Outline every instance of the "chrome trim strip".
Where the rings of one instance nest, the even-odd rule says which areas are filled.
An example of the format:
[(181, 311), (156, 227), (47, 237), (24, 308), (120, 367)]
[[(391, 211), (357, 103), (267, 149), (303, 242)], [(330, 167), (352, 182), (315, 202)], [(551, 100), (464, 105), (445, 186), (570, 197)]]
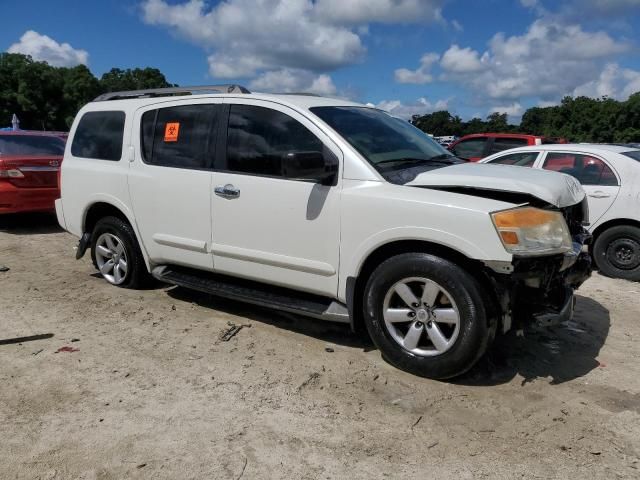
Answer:
[(40, 171), (49, 172), (55, 172), (59, 171), (60, 167), (44, 166), (18, 166), (17, 169), (23, 172), (42, 172)]

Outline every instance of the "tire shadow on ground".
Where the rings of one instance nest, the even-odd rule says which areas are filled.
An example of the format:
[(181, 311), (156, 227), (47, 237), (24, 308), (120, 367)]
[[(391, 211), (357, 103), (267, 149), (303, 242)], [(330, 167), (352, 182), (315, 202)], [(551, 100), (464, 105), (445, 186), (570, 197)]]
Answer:
[(45, 234), (57, 233), (64, 232), (58, 223), (55, 213), (23, 213), (21, 214), (6, 214), (0, 215), (0, 232), (15, 235), (22, 235)]
[(180, 301), (193, 302), (202, 307), (223, 312), (228, 314), (246, 318), (251, 321), (255, 321), (270, 325), (296, 333), (339, 345), (354, 348), (361, 349), (366, 352), (376, 349), (366, 334), (360, 336), (353, 333), (349, 325), (310, 318), (299, 315), (268, 308), (264, 308), (239, 301), (219, 297), (180, 287), (176, 287), (166, 291), (169, 296)]
[(467, 374), (454, 380), (458, 385), (491, 386), (510, 382), (517, 374), (523, 377), (522, 385), (539, 378), (551, 378), (550, 384), (560, 384), (583, 376), (599, 366), (598, 355), (607, 338), (610, 327), (610, 312), (598, 302), (590, 298), (577, 295), (577, 304), (573, 320), (555, 327), (546, 328), (532, 327), (525, 331), (525, 337), (517, 337), (513, 331), (504, 336), (498, 337), (485, 356)]

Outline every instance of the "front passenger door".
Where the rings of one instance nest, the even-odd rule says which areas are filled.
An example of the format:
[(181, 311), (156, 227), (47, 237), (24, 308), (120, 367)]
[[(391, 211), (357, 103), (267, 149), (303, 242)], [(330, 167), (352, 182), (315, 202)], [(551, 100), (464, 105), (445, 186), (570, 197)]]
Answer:
[(336, 185), (324, 185), (310, 181), (288, 179), (283, 176), (282, 161), (284, 156), (292, 153), (317, 152), (329, 147), (336, 157), (341, 158), (341, 152), (315, 125), (293, 110), (268, 101), (259, 106), (233, 98), (233, 104), (228, 106), (227, 129), (221, 133), (226, 151), (217, 156), (213, 182), (214, 186), (213, 207), (213, 250), (215, 271), (328, 296), (337, 295), (340, 231), (340, 175), (336, 176)]

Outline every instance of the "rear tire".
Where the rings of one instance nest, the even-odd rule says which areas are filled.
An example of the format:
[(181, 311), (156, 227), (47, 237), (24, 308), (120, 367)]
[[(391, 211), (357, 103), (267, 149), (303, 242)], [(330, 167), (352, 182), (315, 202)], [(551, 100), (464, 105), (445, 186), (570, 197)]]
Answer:
[(369, 279), (365, 288), (363, 307), (365, 324), (372, 339), (386, 361), (400, 369), (424, 377), (436, 379), (445, 379), (461, 375), (472, 367), (486, 351), (493, 327), (478, 281), (457, 265), (440, 257), (424, 253), (408, 253), (392, 257), (378, 266)]
[(640, 280), (640, 228), (629, 225), (620, 225), (609, 228), (598, 236), (594, 245), (593, 254), (594, 260), (598, 268), (602, 274), (610, 277), (638, 281)]
[(139, 246), (131, 225), (117, 217), (109, 216), (98, 221), (92, 233), (91, 244), (91, 255), (93, 263), (106, 281), (113, 285), (124, 288), (137, 289), (146, 286), (151, 278), (148, 272)]

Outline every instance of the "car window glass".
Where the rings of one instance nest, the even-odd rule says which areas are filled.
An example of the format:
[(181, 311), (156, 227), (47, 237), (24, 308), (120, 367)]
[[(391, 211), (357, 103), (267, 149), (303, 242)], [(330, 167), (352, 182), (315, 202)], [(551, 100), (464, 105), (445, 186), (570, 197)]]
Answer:
[(497, 153), (506, 150), (510, 149), (524, 146), (528, 145), (527, 139), (517, 138), (505, 138), (495, 137), (490, 150), (490, 154)]
[(60, 156), (64, 155), (65, 141), (58, 137), (39, 135), (21, 135), (0, 135), (0, 155), (49, 155)]
[(618, 185), (617, 179), (613, 171), (601, 160), (595, 157), (583, 154), (579, 154), (559, 152), (551, 152), (547, 154), (543, 169), (556, 171), (574, 176), (582, 185), (592, 185), (613, 186)]
[(95, 112), (88, 112), (83, 115), (76, 129), (71, 148), (72, 156), (95, 159), (117, 161), (121, 159), (125, 117), (125, 113), (121, 111), (97, 111)]
[(532, 167), (534, 164), (539, 152), (519, 152), (521, 153), (516, 153), (504, 155), (500, 157), (487, 163), (496, 164), (515, 165), (517, 166)]
[(622, 155), (624, 155), (630, 158), (635, 160), (640, 161), (640, 150), (635, 150), (631, 151), (623, 152)]
[(318, 152), (323, 150), (322, 142), (300, 122), (285, 114), (268, 108), (245, 105), (232, 105), (230, 109), (227, 142), (227, 170), (232, 171), (259, 175), (280, 176), (282, 172), (281, 162), (284, 155), (293, 152)]
[(213, 140), (217, 106), (209, 104), (199, 104), (170, 107), (145, 112), (142, 118), (141, 128), (142, 151), (146, 163), (159, 166), (199, 169), (208, 167), (213, 154), (211, 147)]
[(484, 157), (484, 150), (486, 142), (486, 138), (474, 138), (472, 139), (464, 140), (459, 143), (452, 149), (456, 156), (467, 159), (469, 158)]

